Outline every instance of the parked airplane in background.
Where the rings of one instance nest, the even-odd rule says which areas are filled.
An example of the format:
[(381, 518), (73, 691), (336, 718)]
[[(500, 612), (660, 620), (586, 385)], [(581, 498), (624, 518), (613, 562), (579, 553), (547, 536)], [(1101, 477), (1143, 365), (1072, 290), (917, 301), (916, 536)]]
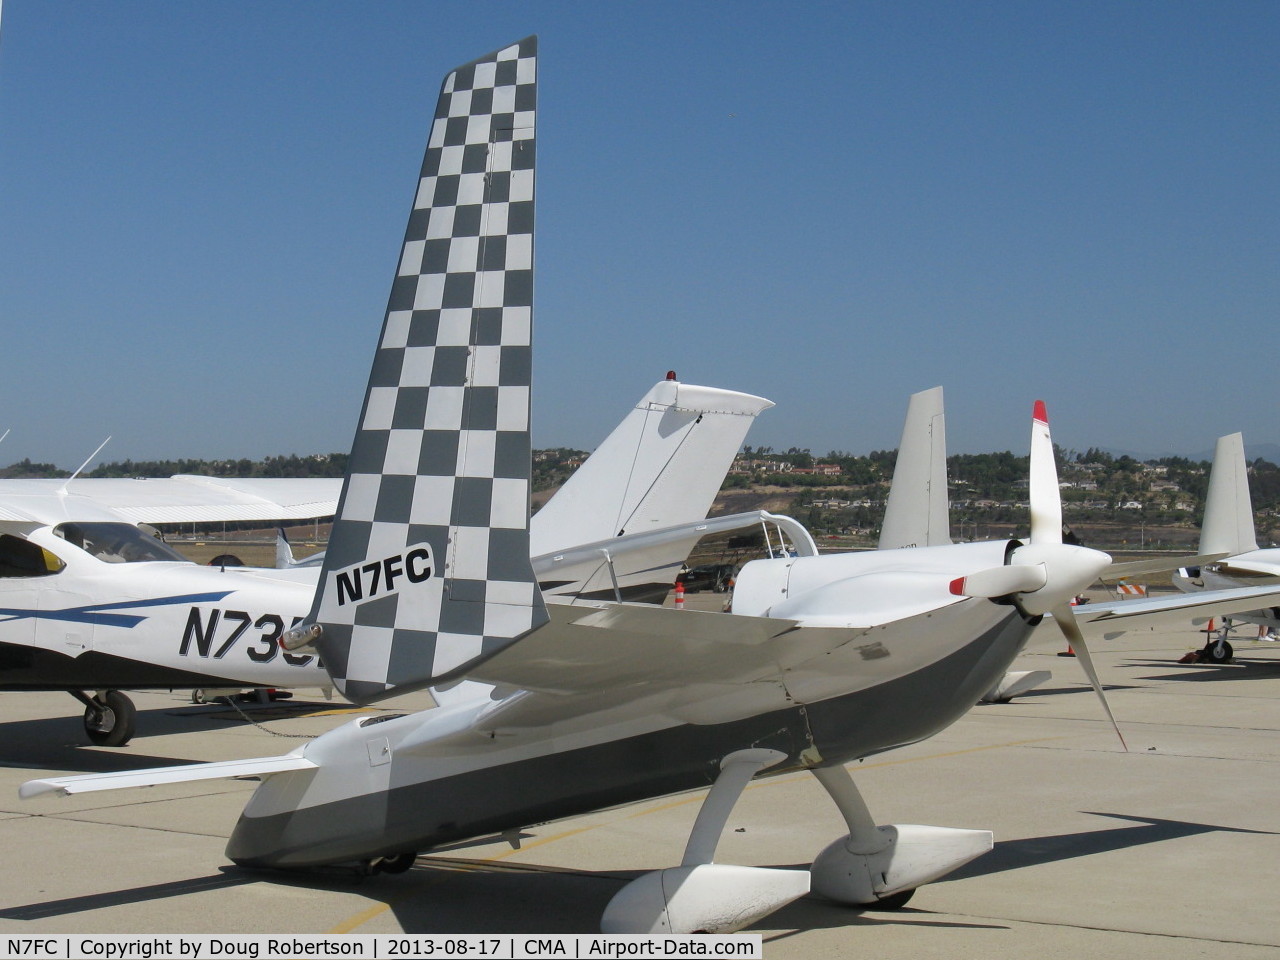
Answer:
[(116, 746), (127, 742), (135, 730), (135, 707), (120, 688), (331, 687), (315, 657), (282, 653), (275, 642), (304, 610), (318, 574), (210, 568), (189, 562), (159, 538), (147, 524), (294, 519), (333, 515), (341, 487), (339, 479), (240, 479), (182, 476), (158, 479), (0, 480), (0, 690), (66, 690), (85, 705), (84, 730), (93, 744)]
[(283, 527), (277, 529), (275, 553), (275, 568), (280, 569), (289, 569), (313, 567), (319, 567), (323, 562), (323, 552), (314, 553), (301, 559), (295, 559), (291, 544)]
[[(1174, 585), (1185, 593), (1280, 583), (1280, 547), (1258, 549), (1242, 433), (1235, 433), (1218, 439), (1209, 483), (1199, 549), (1201, 554), (1220, 555), (1222, 559), (1179, 569), (1173, 579)], [(1224, 622), (1219, 634), (1210, 635), (1199, 657), (1207, 662), (1228, 662), (1235, 652), (1227, 638), (1234, 620), (1260, 625), (1260, 638), (1274, 640), (1280, 624), (1280, 605), (1230, 615)]]
[[(24, 797), (233, 776), (262, 777), (229, 841), (228, 854), (237, 863), (288, 868), (353, 861), (388, 870), (408, 869), (418, 851), (634, 800), (711, 785), (679, 866), (644, 875), (622, 889), (604, 913), (607, 932), (726, 932), (740, 928), (812, 889), (842, 903), (891, 905), (992, 847), (989, 832), (874, 823), (844, 764), (927, 737), (959, 718), (1003, 673), (1043, 615), (1052, 610), (1102, 695), (1068, 603), (1111, 562), (1105, 553), (1063, 543), (1056, 475), (1044, 406), (1037, 403), (1032, 431), (1030, 539), (757, 560), (739, 574), (732, 613), (681, 611), (637, 603), (561, 596), (540, 588), (530, 549), (529, 377), (531, 358), (535, 38), (526, 39), (450, 72), (442, 87), (417, 194), (322, 574), (307, 618), (281, 638), (286, 649), (317, 649), (338, 688), (358, 703), (465, 682), (466, 694), (425, 712), (355, 719), (281, 757), (33, 781), (21, 788)], [(812, 770), (850, 827), (806, 871), (734, 866), (712, 862), (727, 815), (753, 774)], [(1168, 608), (1213, 599), (1174, 597)]]
[[(530, 525), (532, 561), (542, 590), (559, 596), (661, 602), (668, 594), (681, 566), (700, 538), (759, 527), (763, 533), (763, 549), (770, 554), (816, 555), (817, 548), (807, 530), (794, 520), (759, 511), (706, 518), (725, 476), (755, 416), (774, 405), (766, 399), (734, 391), (682, 383), (672, 371), (656, 383), (532, 519)], [(277, 568), (322, 565), (323, 553), (295, 562), (282, 530), (277, 538)]]

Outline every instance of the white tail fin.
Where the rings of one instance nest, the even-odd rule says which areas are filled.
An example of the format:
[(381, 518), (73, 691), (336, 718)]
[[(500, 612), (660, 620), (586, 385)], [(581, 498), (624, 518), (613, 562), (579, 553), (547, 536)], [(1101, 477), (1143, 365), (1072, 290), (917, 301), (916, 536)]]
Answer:
[(657, 382), (532, 520), (531, 547), (534, 556), (627, 535), (647, 532), (705, 518), (737, 451), (757, 414), (774, 405), (769, 400), (743, 393), (681, 383), (672, 378)]
[(282, 526), (277, 531), (277, 536), (275, 548), (275, 569), (287, 569), (293, 566), (295, 562), (291, 546)]
[(351, 700), (366, 702), (451, 679), (546, 622), (547, 614), (529, 562), (530, 392), (533, 263), (536, 41), (532, 36), (450, 72), (443, 84), (330, 543), (310, 618), (286, 638), (291, 644), (313, 640), (339, 689)]
[(881, 550), (951, 544), (949, 530), (949, 502), (947, 489), (945, 423), (942, 386), (911, 395), (878, 546)]
[(1218, 554), (1237, 555), (1256, 550), (1257, 546), (1242, 433), (1234, 433), (1217, 440), (1206, 500), (1199, 550), (1200, 555)]

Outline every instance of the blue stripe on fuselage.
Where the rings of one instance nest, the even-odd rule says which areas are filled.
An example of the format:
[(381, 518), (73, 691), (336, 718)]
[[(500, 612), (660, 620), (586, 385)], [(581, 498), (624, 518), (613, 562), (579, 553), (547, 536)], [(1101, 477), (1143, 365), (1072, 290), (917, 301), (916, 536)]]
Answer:
[(56, 610), (39, 610), (12, 608), (0, 608), (0, 623), (26, 619), (82, 622), (108, 626), (131, 628), (146, 620), (146, 616), (115, 614), (104, 611), (213, 602), (219, 601), (230, 595), (233, 591), (214, 592), (130, 601), (93, 604)]

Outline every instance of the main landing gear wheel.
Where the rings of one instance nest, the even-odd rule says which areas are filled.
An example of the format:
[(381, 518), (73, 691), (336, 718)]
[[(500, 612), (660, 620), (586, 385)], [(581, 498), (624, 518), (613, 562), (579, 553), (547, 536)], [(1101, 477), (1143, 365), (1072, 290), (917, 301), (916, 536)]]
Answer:
[(416, 861), (417, 852), (406, 852), (384, 858), (377, 864), (378, 872), (392, 874), (399, 874), (408, 871)]
[(866, 909), (885, 910), (898, 910), (904, 907), (914, 895), (916, 888), (912, 888), (879, 899), (870, 903), (861, 905)]
[(362, 873), (366, 876), (371, 876), (379, 874), (398, 874), (406, 872), (415, 864), (417, 855), (416, 851), (406, 851), (401, 853), (384, 857), (378, 857), (362, 861)]
[(1233, 648), (1229, 642), (1224, 640), (1209, 642), (1202, 652), (1203, 662), (1218, 663), (1229, 663), (1233, 656)]
[(122, 746), (128, 743), (136, 730), (136, 708), (130, 698), (118, 691), (111, 690), (90, 698), (82, 695), (76, 696), (86, 704), (83, 722), (86, 735), (95, 746)]

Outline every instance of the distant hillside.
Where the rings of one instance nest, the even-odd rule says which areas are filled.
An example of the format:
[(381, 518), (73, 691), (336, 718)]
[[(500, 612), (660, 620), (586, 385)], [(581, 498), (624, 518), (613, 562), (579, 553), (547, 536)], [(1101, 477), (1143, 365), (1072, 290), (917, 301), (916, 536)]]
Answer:
[[(1190, 454), (1178, 454), (1167, 452), (1160, 454), (1141, 454), (1131, 451), (1109, 448), (1102, 448), (1115, 458), (1126, 456), (1142, 462), (1148, 462), (1178, 457), (1194, 461), (1212, 462), (1214, 450), (1210, 448)], [(1258, 459), (1266, 460), (1272, 463), (1280, 463), (1280, 445), (1269, 443), (1252, 444), (1246, 443), (1245, 448), (1246, 458), (1251, 462)]]
[[(1210, 469), (1209, 455), (1200, 458), (1162, 457), (1144, 460), (1095, 448), (1081, 452), (1057, 449), (1065, 521), (1074, 528), (1099, 530), (1100, 545), (1195, 542)], [(806, 449), (790, 448), (784, 452), (746, 446), (724, 480), (714, 513), (733, 513), (759, 509), (790, 514), (806, 524), (816, 535), (852, 537), (861, 542), (873, 542), (881, 522), (897, 451), (876, 451), (864, 456), (834, 450), (819, 458)], [(954, 536), (960, 540), (1002, 534), (1026, 527), (1028, 457), (1004, 452), (948, 457), (949, 492)], [(291, 454), (252, 460), (121, 461), (105, 463), (86, 473), (90, 477), (166, 476), (183, 473), (231, 477), (338, 477), (345, 473), (347, 454), (303, 455)], [(1249, 447), (1251, 491), (1259, 542), (1269, 544), (1280, 536), (1280, 447), (1265, 444)], [(535, 508), (545, 502), (589, 455), (583, 450), (558, 448), (533, 452), (533, 496)], [(0, 469), (0, 478), (67, 477), (67, 470), (25, 460)]]

